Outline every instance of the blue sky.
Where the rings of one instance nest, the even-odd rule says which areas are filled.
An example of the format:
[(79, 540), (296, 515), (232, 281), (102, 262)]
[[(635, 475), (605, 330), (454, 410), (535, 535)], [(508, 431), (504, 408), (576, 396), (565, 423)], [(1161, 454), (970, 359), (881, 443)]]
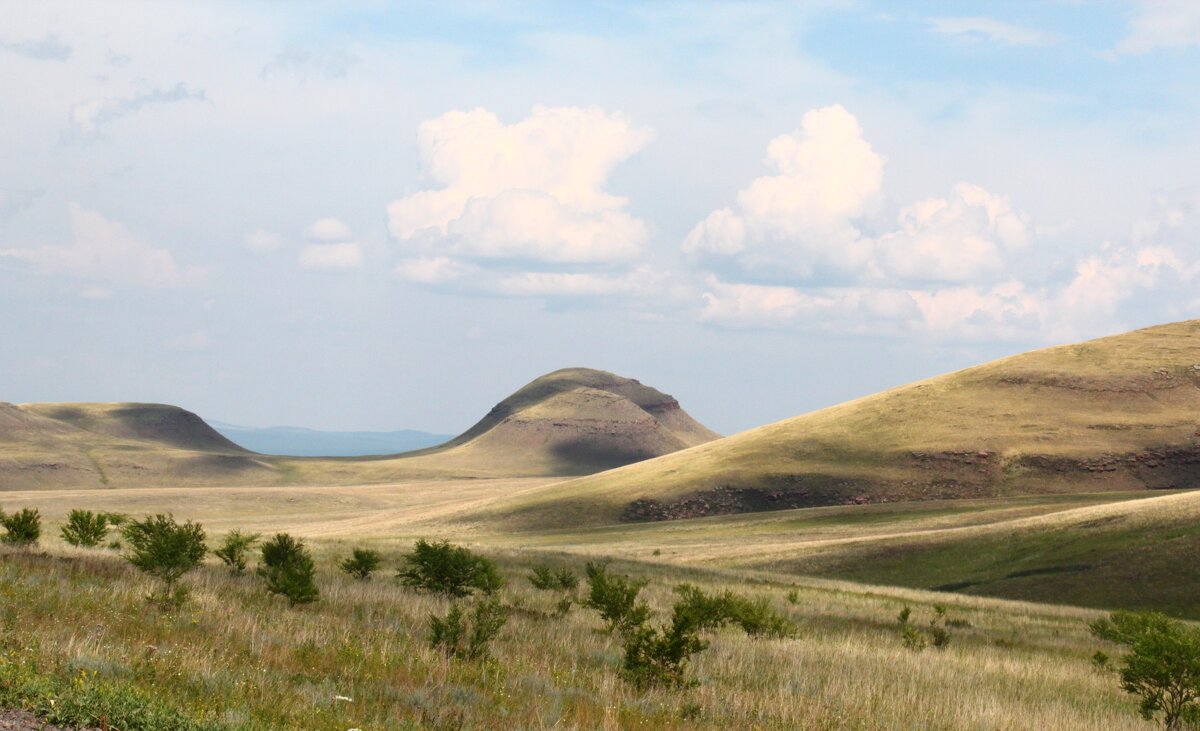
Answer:
[(1188, 1), (1070, 2), (1021, 3), (290, 3), (26, 3), (9, 7), (0, 41), (0, 368), (6, 401), (129, 400), (175, 402), (212, 419), (252, 425), (290, 424), (320, 428), (462, 430), (515, 387), (556, 367), (583, 365), (612, 370), (663, 388), (714, 429), (729, 433), (1009, 353), (1200, 315), (1200, 244), (1200, 5)]

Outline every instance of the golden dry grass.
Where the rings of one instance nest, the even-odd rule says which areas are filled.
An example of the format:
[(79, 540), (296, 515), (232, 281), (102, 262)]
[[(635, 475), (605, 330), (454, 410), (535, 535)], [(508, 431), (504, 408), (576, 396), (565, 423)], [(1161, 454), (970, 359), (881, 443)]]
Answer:
[[(478, 518), (510, 495), (555, 489), (547, 480), (466, 480), (346, 487), (134, 489), (7, 493), (3, 508), (38, 507), (48, 519), (43, 555), (6, 551), (0, 565), (0, 586), (9, 624), (47, 667), (88, 670), (141, 685), (186, 712), (249, 729), (543, 728), (980, 729), (1150, 729), (1110, 676), (1094, 670), (1088, 658), (1098, 647), (1084, 626), (1095, 611), (797, 576), (774, 562), (917, 539), (933, 544), (953, 536), (1009, 535), (1122, 516), (1147, 527), (1173, 516), (1200, 518), (1200, 494), (1063, 496), (813, 509), (671, 523), (515, 534)], [(671, 587), (684, 581), (766, 598), (801, 627), (795, 640), (753, 640), (731, 629), (718, 632), (690, 670), (700, 684), (691, 690), (638, 692), (619, 677), (620, 647), (593, 613), (578, 608), (565, 617), (553, 617), (554, 597), (533, 590), (523, 577), (533, 563), (545, 561), (576, 567), (590, 556), (617, 556), (616, 568), (651, 580), (646, 593), (661, 619), (673, 598)], [(57, 521), (73, 507), (139, 513), (165, 511), (206, 524), (213, 539), (233, 528), (270, 532), (284, 530), (306, 536), (317, 552), (322, 599), (312, 607), (289, 610), (251, 577), (233, 578), (212, 564), (189, 579), (194, 599), (179, 615), (159, 615), (144, 604), (150, 586), (112, 552), (71, 549), (57, 540)], [(446, 610), (447, 601), (400, 588), (388, 577), (415, 536), (445, 537), (497, 557), (507, 580), (503, 598), (515, 611), (487, 663), (452, 662), (427, 646), (427, 614)], [(920, 622), (928, 621), (937, 602), (970, 626), (955, 628), (949, 649), (914, 653), (902, 647), (894, 621), (902, 605), (912, 605)], [(359, 544), (383, 550), (388, 572), (363, 585), (336, 573), (334, 562)]]
[[(561, 618), (551, 615), (552, 598), (532, 590), (522, 577), (531, 555), (499, 553), (508, 581), (504, 600), (516, 609), (487, 663), (454, 662), (426, 646), (426, 614), (445, 611), (446, 601), (399, 588), (384, 578), (365, 585), (334, 574), (328, 563), (341, 549), (321, 543), (321, 602), (295, 611), (268, 597), (254, 578), (233, 579), (211, 566), (190, 579), (194, 599), (174, 616), (147, 610), (143, 597), (151, 586), (104, 552), (51, 548), (48, 556), (4, 554), (0, 584), (10, 601), (9, 620), (23, 643), (45, 664), (133, 680), (191, 714), (248, 728), (365, 729), (428, 728), (507, 728), (1016, 729), (1148, 729), (1111, 678), (1094, 670), (1087, 659), (1096, 644), (1086, 634), (1084, 611), (815, 581), (773, 582), (757, 574), (696, 572), (644, 565), (619, 566), (653, 581), (646, 595), (661, 615), (672, 601), (669, 587), (681, 580), (766, 597), (801, 626), (797, 639), (755, 641), (730, 629), (718, 632), (690, 669), (699, 686), (681, 691), (638, 692), (619, 678), (620, 648), (593, 613), (578, 609)], [(951, 617), (971, 624), (955, 631), (950, 648), (916, 653), (902, 648), (893, 619), (902, 606), (911, 604), (922, 622), (932, 615), (932, 602), (948, 604)], [(795, 605), (784, 596), (795, 590)]]

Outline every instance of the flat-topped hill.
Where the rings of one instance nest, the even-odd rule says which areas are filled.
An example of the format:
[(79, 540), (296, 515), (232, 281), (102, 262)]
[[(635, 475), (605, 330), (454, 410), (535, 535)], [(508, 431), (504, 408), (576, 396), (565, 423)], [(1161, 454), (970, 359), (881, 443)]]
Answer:
[(442, 447), (429, 451), (451, 457), (507, 464), (516, 468), (551, 474), (584, 474), (641, 461), (702, 444), (720, 437), (685, 413), (676, 399), (637, 381), (603, 371), (581, 368), (570, 368), (552, 372), (529, 383), (493, 407), (478, 423)]
[(41, 403), (20, 405), (19, 409), (86, 431), (121, 439), (130, 439), (154, 442), (179, 448), (213, 451), (247, 452), (220, 434), (197, 415), (180, 407), (162, 404), (134, 403)]
[(734, 435), (676, 454), (567, 483), (503, 507), (517, 523), (589, 524), (608, 521), (647, 521), (806, 506), (1116, 489), (1200, 487), (1200, 321), (1187, 321), (1015, 356), (920, 382)]
[(231, 480), (245, 484), (276, 480), (280, 468), (226, 440), (196, 415), (178, 407), (160, 404), (104, 403), (0, 404), (0, 489), (26, 489), (88, 487), (190, 485), (217, 484)]

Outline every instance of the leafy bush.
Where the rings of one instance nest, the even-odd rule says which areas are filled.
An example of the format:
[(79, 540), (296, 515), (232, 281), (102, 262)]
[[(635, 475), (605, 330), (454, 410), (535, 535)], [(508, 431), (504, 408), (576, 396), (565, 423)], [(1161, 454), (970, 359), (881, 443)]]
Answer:
[(691, 656), (708, 648), (708, 643), (699, 637), (698, 632), (716, 616), (701, 610), (712, 610), (713, 604), (698, 601), (696, 593), (691, 593), (678, 600), (674, 606), (670, 623), (661, 629), (648, 626), (645, 616), (635, 624), (628, 622), (622, 626), (624, 656), (622, 672), (626, 679), (642, 690), (651, 687), (679, 688), (694, 684), (686, 678), (686, 667)]
[(911, 622), (912, 611), (909, 606), (904, 606), (898, 616), (898, 622), (900, 626), (900, 634), (903, 645), (913, 651), (920, 651), (931, 645), (938, 649), (944, 649), (950, 645), (951, 635), (945, 626), (950, 622), (947, 618), (947, 608), (941, 605), (933, 605), (935, 616), (930, 620), (928, 631), (923, 631)]
[(945, 649), (950, 643), (950, 633), (944, 627), (938, 626), (932, 626), (930, 630), (930, 637), (932, 646), (938, 649)]
[(911, 624), (906, 624), (901, 625), (901, 637), (903, 645), (908, 649), (917, 652), (925, 649), (927, 643), (924, 634)]
[(241, 576), (247, 568), (247, 552), (260, 540), (260, 533), (244, 533), (235, 529), (226, 535), (220, 548), (216, 549), (214, 553), (223, 563), (229, 567), (232, 574)]
[(186, 589), (175, 586), (180, 578), (200, 564), (207, 550), (205, 546), (205, 533), (200, 525), (189, 521), (181, 525), (176, 522), (172, 515), (159, 514), (154, 516), (146, 516), (142, 521), (131, 521), (122, 528), (122, 534), (130, 549), (127, 560), (138, 569), (162, 582), (163, 586), (161, 593), (150, 596), (165, 607), (179, 606), (186, 598)]
[(109, 520), (106, 513), (96, 513), (86, 510), (74, 509), (68, 514), (66, 522), (60, 527), (60, 533), (64, 541), (71, 545), (82, 547), (96, 547), (105, 540), (109, 527)]
[(398, 577), (404, 585), (457, 597), (469, 596), (475, 589), (487, 594), (493, 594), (504, 584), (495, 564), (487, 558), (475, 554), (465, 547), (454, 546), (445, 541), (434, 543), (422, 539), (417, 541), (412, 552), (404, 556), (408, 566), (399, 572)]
[(584, 567), (589, 586), (588, 593), (583, 602), (584, 606), (597, 610), (607, 623), (610, 632), (625, 627), (636, 627), (644, 624), (649, 615), (649, 606), (637, 600), (637, 596), (646, 584), (646, 580), (636, 580), (624, 575), (608, 574), (606, 563), (590, 562)]
[(729, 591), (719, 595), (709, 595), (691, 584), (681, 584), (674, 589), (680, 596), (673, 610), (676, 615), (681, 615), (697, 629), (715, 629), (730, 622), (730, 600), (733, 596)]
[(547, 591), (559, 590), (564, 591), (573, 591), (579, 585), (579, 577), (568, 567), (562, 567), (558, 569), (554, 569), (546, 565), (533, 566), (532, 572), (528, 579), (534, 588)]
[(381, 555), (376, 551), (370, 549), (354, 548), (351, 556), (344, 560), (339, 565), (342, 571), (361, 581), (369, 581), (373, 572), (377, 570), (382, 561)]
[(1138, 613), (1119, 611), (1106, 618), (1095, 621), (1088, 626), (1095, 637), (1128, 647), (1128, 652), (1120, 658), (1118, 670), (1122, 689), (1141, 698), (1139, 712), (1145, 719), (1152, 719), (1161, 712), (1165, 728), (1173, 731), (1194, 725), (1200, 716), (1200, 629), (1172, 620), (1158, 612)]
[(726, 591), (720, 594), (710, 595), (691, 585), (683, 584), (674, 589), (682, 598), (676, 605), (676, 611), (686, 613), (699, 630), (714, 629), (729, 623), (737, 624), (751, 637), (792, 637), (795, 632), (795, 627), (791, 620), (771, 608), (769, 600), (764, 597), (751, 599)]
[(508, 611), (496, 598), (488, 598), (477, 601), (468, 619), (459, 604), (453, 604), (444, 618), (431, 613), (429, 620), (431, 630), (430, 645), (460, 659), (475, 659), (486, 655), (489, 643), (496, 637), (508, 619)]
[(319, 597), (319, 590), (315, 583), (315, 565), (310, 553), (301, 540), (296, 539), (285, 533), (279, 533), (272, 539), (263, 544), (261, 549), (262, 563), (257, 572), (265, 579), (267, 590), (271, 593), (284, 596), (292, 607), (313, 602)]
[(559, 591), (563, 592), (555, 607), (555, 615), (562, 616), (569, 613), (575, 602), (575, 592), (579, 583), (579, 578), (568, 566), (554, 569), (546, 565), (538, 565), (533, 568), (528, 580), (534, 588), (544, 591)]
[(25, 508), (20, 511), (11, 515), (0, 512), (0, 524), (5, 528), (6, 532), (2, 539), (5, 544), (22, 547), (35, 545), (40, 537), (41, 531), (41, 520), (39, 512), (35, 509)]
[(794, 623), (787, 617), (772, 608), (768, 599), (764, 597), (752, 599), (734, 596), (730, 604), (729, 612), (731, 620), (752, 637), (788, 638), (794, 636), (796, 629)]

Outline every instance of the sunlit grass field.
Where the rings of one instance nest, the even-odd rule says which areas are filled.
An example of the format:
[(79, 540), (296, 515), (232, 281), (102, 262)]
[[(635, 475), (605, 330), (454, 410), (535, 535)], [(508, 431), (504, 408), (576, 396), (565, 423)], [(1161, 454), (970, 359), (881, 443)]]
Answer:
[[(1109, 494), (844, 507), (569, 531), (512, 533), (488, 521), (488, 507), (517, 492), (552, 489), (546, 481), (500, 480), (340, 488), (236, 488), (6, 493), (3, 508), (39, 507), (47, 519), (42, 544), (32, 552), (4, 548), (0, 579), (6, 661), (69, 681), (137, 689), (211, 728), (395, 729), (436, 728), (1149, 729), (1111, 675), (1094, 669), (1089, 657), (1101, 646), (1086, 630), (1096, 610), (882, 586), (891, 582), (928, 587), (949, 554), (969, 572), (1009, 559), (997, 549), (1088, 524), (1142, 530), (1188, 520), (1200, 507), (1194, 495)], [(556, 617), (556, 596), (534, 590), (525, 577), (532, 565), (546, 561), (581, 571), (585, 558), (614, 557), (614, 569), (649, 580), (645, 594), (663, 622), (681, 582), (766, 598), (800, 628), (793, 639), (752, 639), (735, 629), (719, 629), (689, 668), (694, 688), (639, 692), (621, 677), (622, 648), (594, 612), (579, 607)], [(193, 595), (179, 612), (163, 612), (146, 603), (153, 586), (111, 549), (81, 550), (63, 545), (57, 536), (58, 521), (74, 506), (139, 514), (168, 511), (208, 526), (210, 546), (232, 528), (303, 535), (316, 552), (321, 600), (295, 610), (268, 594), (256, 576), (233, 577), (213, 560), (185, 580)], [(417, 536), (449, 538), (498, 559), (507, 582), (500, 595), (513, 613), (485, 661), (455, 661), (428, 646), (428, 615), (447, 611), (448, 601), (400, 586), (393, 578), (402, 554)], [(895, 616), (909, 604), (918, 623), (932, 620), (934, 604), (945, 605), (954, 624), (950, 647), (913, 652), (901, 644)], [(337, 572), (335, 563), (355, 545), (373, 546), (385, 554), (386, 570), (366, 585)], [(1048, 589), (1063, 576), (1033, 573), (1045, 580), (1043, 601), (1072, 602)], [(1123, 607), (1130, 595), (1115, 594), (1099, 607)], [(854, 576), (862, 584), (810, 576)]]
[[(1132, 703), (1088, 661), (1097, 644), (1086, 633), (1087, 611), (818, 581), (778, 581), (760, 574), (620, 563), (615, 567), (652, 581), (645, 594), (661, 615), (670, 607), (672, 586), (683, 581), (765, 597), (800, 626), (795, 639), (755, 640), (732, 630), (720, 630), (692, 665), (693, 689), (639, 692), (620, 678), (621, 648), (594, 613), (577, 607), (564, 617), (555, 616), (553, 597), (533, 590), (523, 576), (535, 555), (523, 552), (496, 552), (508, 581), (502, 595), (514, 613), (486, 661), (454, 661), (427, 646), (427, 614), (446, 610), (447, 601), (399, 587), (387, 574), (365, 584), (338, 575), (330, 564), (344, 546), (320, 542), (322, 600), (297, 610), (266, 594), (258, 579), (230, 577), (221, 567), (208, 566), (188, 579), (193, 598), (174, 614), (151, 609), (144, 600), (152, 587), (109, 550), (83, 551), (57, 547), (30, 553), (6, 551), (0, 569), (5, 644), (12, 656), (36, 661), (42, 672), (139, 687), (191, 717), (212, 722), (215, 728), (395, 729), (400, 728), (828, 728), (1018, 729), (1035, 728), (1153, 729), (1137, 717)], [(932, 604), (946, 604), (952, 618), (970, 625), (955, 629), (948, 649), (913, 652), (902, 647), (894, 619), (904, 604), (912, 606), (919, 621), (933, 617)], [(578, 559), (559, 556), (554, 559), (579, 567)]]

